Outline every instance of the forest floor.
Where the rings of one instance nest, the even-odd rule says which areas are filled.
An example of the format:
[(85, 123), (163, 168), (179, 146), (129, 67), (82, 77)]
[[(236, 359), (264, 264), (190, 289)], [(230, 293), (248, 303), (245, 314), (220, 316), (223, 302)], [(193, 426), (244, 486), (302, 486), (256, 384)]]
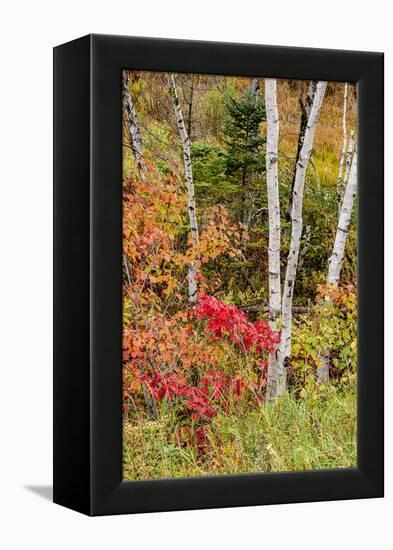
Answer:
[(301, 399), (293, 393), (288, 392), (271, 405), (261, 404), (258, 409), (246, 415), (217, 415), (207, 427), (205, 444), (202, 448), (193, 445), (181, 444), (175, 437), (176, 419), (169, 413), (155, 421), (145, 420), (124, 424), (123, 477), (128, 480), (246, 473), (292, 471), (352, 467), (356, 467), (356, 394), (354, 389), (344, 394), (333, 387), (318, 395), (313, 393)]

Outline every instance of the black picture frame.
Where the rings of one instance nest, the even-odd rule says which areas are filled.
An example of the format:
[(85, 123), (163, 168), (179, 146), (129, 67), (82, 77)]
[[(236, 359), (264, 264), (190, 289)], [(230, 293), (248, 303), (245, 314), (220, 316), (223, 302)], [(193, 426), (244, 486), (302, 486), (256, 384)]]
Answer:
[[(89, 35), (54, 48), (54, 502), (89, 515), (123, 514), (128, 513), (379, 497), (383, 496), (383, 397), (383, 54), (375, 53), (99, 35)], [(358, 263), (359, 314), (358, 335), (358, 468), (329, 470), (132, 481), (122, 481), (121, 354), (122, 315), (121, 267), (122, 218), (121, 183), (122, 177), (121, 70), (126, 69), (145, 70), (357, 82), (358, 93), (359, 206)]]

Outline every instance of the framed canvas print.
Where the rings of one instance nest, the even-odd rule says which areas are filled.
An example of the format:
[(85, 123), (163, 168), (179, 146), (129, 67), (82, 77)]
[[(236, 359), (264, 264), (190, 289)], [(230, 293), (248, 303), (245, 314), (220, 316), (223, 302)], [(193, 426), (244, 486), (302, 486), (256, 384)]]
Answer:
[(90, 35), (54, 48), (54, 502), (89, 515), (97, 515), (375, 497), (383, 496), (383, 54), (376, 53)]

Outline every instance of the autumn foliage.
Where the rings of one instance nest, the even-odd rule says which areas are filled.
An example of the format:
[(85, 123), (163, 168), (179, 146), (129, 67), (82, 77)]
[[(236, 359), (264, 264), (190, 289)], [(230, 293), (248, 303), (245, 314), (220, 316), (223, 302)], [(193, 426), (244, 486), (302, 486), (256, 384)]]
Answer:
[[(124, 282), (123, 391), (125, 413), (131, 416), (137, 414), (142, 409), (149, 418), (157, 418), (164, 402), (175, 407), (179, 418), (179, 433), (201, 438), (203, 425), (219, 412), (227, 411), (241, 399), (251, 407), (265, 398), (267, 356), (279, 342), (279, 333), (272, 330), (267, 322), (259, 320), (251, 323), (246, 314), (233, 305), (229, 305), (207, 293), (220, 283), (218, 277), (208, 280), (203, 273), (203, 268), (221, 256), (238, 257), (239, 228), (231, 224), (224, 208), (213, 207), (204, 220), (198, 247), (192, 246), (187, 237), (185, 194), (179, 191), (179, 184), (174, 177), (164, 177), (151, 165), (148, 176), (144, 181), (138, 178), (125, 180), (124, 207), (124, 257), (126, 278)], [(199, 267), (198, 280), (200, 289), (196, 306), (188, 306), (185, 284), (188, 266), (195, 261)]]
[[(357, 303), (356, 288), (356, 243), (354, 227), (350, 227), (339, 286), (326, 285), (327, 268), (335, 237), (340, 206), (336, 183), (341, 141), (342, 102), (340, 85), (330, 85), (325, 97), (330, 108), (322, 110), (315, 136), (311, 165), (307, 170), (303, 198), (303, 226), (292, 305), (291, 350), (283, 362), (288, 389), (272, 400), (271, 389), (279, 385), (271, 370), (283, 357), (279, 348), (285, 326), (282, 305), (274, 312), (271, 303), (270, 229), (266, 155), (267, 127), (263, 79), (259, 79), (259, 90), (250, 93), (257, 79), (200, 75), (175, 75), (173, 79), (162, 73), (129, 72), (128, 89), (135, 111), (133, 120), (123, 117), (123, 286), (123, 477), (130, 479), (350, 466), (355, 452), (353, 435), (357, 353), (356, 344)], [(280, 124), (278, 167), (281, 245), (276, 279), (283, 289), (292, 233), (289, 215), (300, 120), (299, 98), (305, 99), (309, 82), (280, 81), (277, 89)], [(329, 385), (321, 384), (317, 374), (324, 350), (329, 350)], [(182, 115), (174, 104), (174, 81)], [(321, 438), (322, 426), (328, 426), (329, 436)], [(130, 131), (139, 125), (140, 141)], [(341, 425), (342, 441), (337, 437)]]

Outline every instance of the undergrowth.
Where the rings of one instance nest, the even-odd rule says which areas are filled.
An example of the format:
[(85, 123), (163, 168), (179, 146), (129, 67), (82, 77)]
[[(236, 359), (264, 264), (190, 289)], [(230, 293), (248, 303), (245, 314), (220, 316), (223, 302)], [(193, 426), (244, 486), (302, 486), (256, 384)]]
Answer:
[(247, 415), (216, 415), (206, 429), (206, 438), (203, 449), (180, 440), (176, 435), (176, 417), (169, 412), (155, 421), (141, 418), (137, 423), (124, 423), (123, 478), (129, 480), (153, 478), (162, 478), (266, 472), (295, 471), (314, 469), (356, 467), (356, 398), (355, 387), (344, 392), (332, 385), (300, 396), (289, 391), (273, 404), (262, 404), (255, 410)]

